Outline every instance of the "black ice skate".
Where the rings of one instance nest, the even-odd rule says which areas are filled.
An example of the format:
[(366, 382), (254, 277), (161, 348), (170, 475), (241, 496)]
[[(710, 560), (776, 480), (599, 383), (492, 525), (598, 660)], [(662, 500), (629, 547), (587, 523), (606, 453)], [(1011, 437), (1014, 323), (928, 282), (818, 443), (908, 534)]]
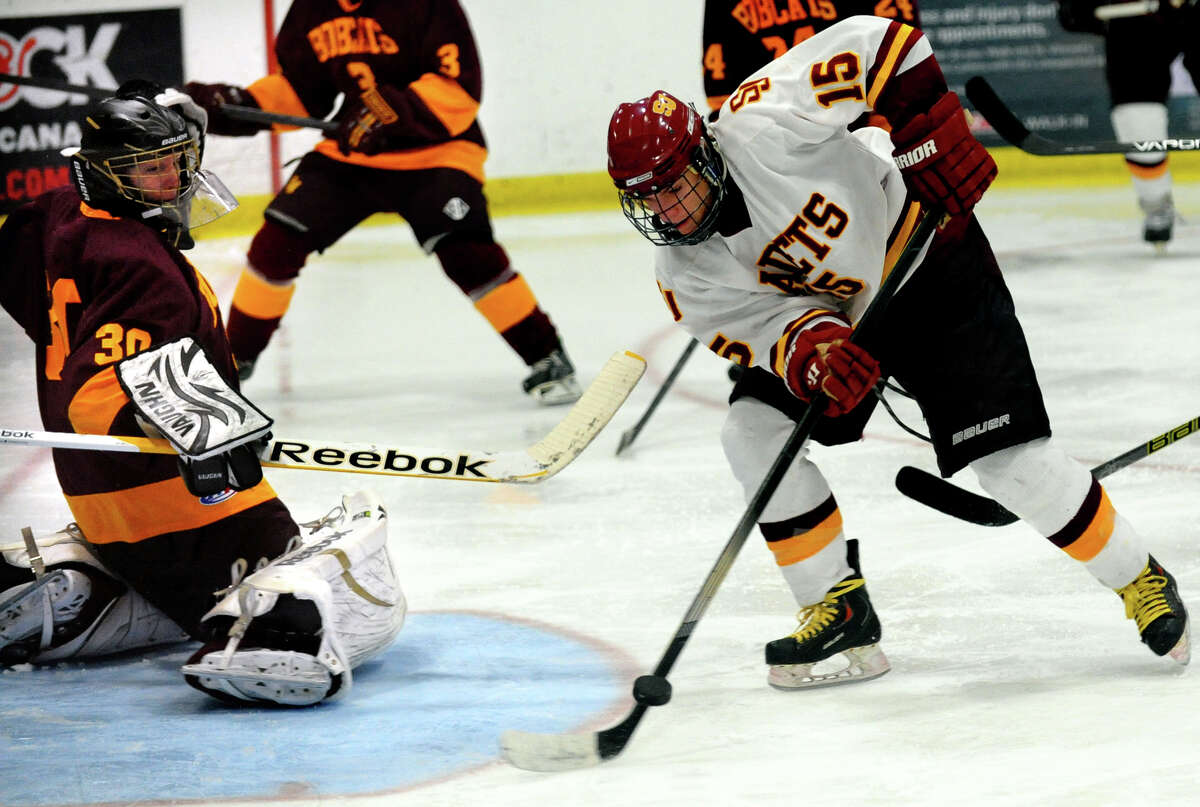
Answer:
[(1145, 216), (1144, 220), (1143, 239), (1160, 251), (1164, 249), (1172, 237), (1173, 225), (1176, 219), (1172, 196), (1168, 195), (1162, 199), (1154, 202), (1139, 200), (1139, 204)]
[(1134, 619), (1142, 640), (1157, 656), (1169, 656), (1181, 665), (1186, 665), (1190, 659), (1190, 650), (1187, 612), (1179, 596), (1174, 578), (1150, 555), (1146, 567), (1131, 583), (1116, 591), (1123, 601), (1127, 618)]
[(529, 376), (523, 381), (523, 390), (534, 397), (539, 404), (548, 406), (572, 403), (579, 399), (582, 393), (575, 376), (574, 367), (564, 350), (558, 349), (532, 364)]
[(791, 635), (768, 643), (765, 650), (766, 662), (770, 667), (768, 681), (772, 686), (782, 689), (805, 688), (867, 680), (882, 675), (890, 669), (890, 664), (878, 645), (881, 635), (880, 623), (869, 598), (859, 566), (857, 540), (848, 540), (847, 560), (854, 572), (834, 586), (820, 602), (802, 608), (798, 614), (799, 626)]

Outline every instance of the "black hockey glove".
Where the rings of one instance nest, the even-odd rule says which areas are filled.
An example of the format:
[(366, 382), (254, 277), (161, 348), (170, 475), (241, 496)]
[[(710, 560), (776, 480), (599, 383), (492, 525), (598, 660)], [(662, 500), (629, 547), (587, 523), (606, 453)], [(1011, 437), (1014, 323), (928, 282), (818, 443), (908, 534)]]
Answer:
[(271, 124), (244, 121), (228, 117), (220, 108), (226, 104), (257, 109), (261, 108), (251, 93), (243, 88), (228, 84), (208, 84), (196, 82), (187, 82), (182, 90), (208, 114), (208, 133), (231, 136), (248, 136), (269, 128)]
[(183, 455), (178, 458), (178, 465), (181, 476), (189, 492), (196, 497), (212, 496), (230, 489), (236, 491), (249, 489), (259, 483), (263, 476), (258, 452), (269, 443), (270, 433), (253, 442), (237, 446), (225, 453), (199, 460)]
[(335, 135), (339, 150), (346, 155), (356, 152), (366, 155), (372, 155), (388, 150), (388, 139), (409, 129), (409, 121), (403, 113), (407, 114), (406, 101), (401, 91), (386, 86), (369, 88), (348, 108)]

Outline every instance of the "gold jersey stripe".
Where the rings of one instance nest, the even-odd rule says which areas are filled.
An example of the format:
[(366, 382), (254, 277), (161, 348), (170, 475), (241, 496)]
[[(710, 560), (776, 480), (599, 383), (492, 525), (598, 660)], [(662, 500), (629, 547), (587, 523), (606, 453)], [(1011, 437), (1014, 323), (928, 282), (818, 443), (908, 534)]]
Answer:
[(894, 238), (889, 246), (885, 255), (883, 271), (880, 282), (882, 284), (890, 274), (916, 226), (921, 210), (920, 204), (916, 202), (911, 202), (907, 210), (903, 215), (901, 225), (896, 229)]
[[(282, 74), (272, 74), (256, 80), (246, 89), (264, 111), (301, 117), (309, 117), (309, 113), (290, 83)], [(274, 131), (292, 131), (300, 128), (292, 125), (278, 123), (271, 125)]]
[(68, 407), (68, 417), (76, 433), (106, 435), (120, 410), (130, 400), (119, 384), (114, 366), (110, 366), (92, 376), (77, 390)]
[(166, 480), (111, 492), (65, 497), (74, 518), (91, 543), (135, 542), (159, 535), (202, 527), (271, 499), (277, 495), (265, 479), (252, 488), (237, 493), (224, 501), (206, 505), (188, 491), (181, 477), (176, 476)]
[(476, 119), (480, 106), (479, 101), (472, 97), (455, 81), (433, 73), (426, 73), (409, 85), (414, 92), (446, 128), (451, 136), (457, 136), (468, 129)]
[(480, 145), (462, 140), (454, 140), (432, 146), (370, 155), (353, 152), (348, 155), (341, 153), (335, 140), (323, 140), (317, 144), (314, 150), (334, 160), (361, 166), (389, 170), (419, 170), (433, 168), (452, 168), (463, 171), (481, 183), (486, 180), (483, 167), (488, 151)]
[(911, 26), (902, 25), (897, 32), (892, 45), (889, 49), (877, 74), (874, 83), (868, 91), (867, 104), (869, 108), (874, 109), (877, 100), (883, 89), (892, 78), (895, 70), (898, 66), (899, 57), (909, 37), (913, 34), (914, 30)]

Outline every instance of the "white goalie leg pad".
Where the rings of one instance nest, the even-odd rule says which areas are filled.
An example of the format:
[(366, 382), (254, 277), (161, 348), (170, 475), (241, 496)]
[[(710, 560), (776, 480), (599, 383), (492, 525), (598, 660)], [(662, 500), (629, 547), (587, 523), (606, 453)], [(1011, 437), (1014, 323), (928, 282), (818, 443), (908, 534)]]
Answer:
[[(268, 701), (291, 706), (310, 705), (324, 699), (344, 696), (351, 688), (353, 669), (390, 646), (403, 625), (407, 608), (387, 547), (387, 516), (377, 497), (364, 491), (343, 497), (341, 505), (317, 522), (303, 525), (300, 538), (287, 553), (241, 580), (204, 618), (233, 617), (226, 646), (202, 649), (182, 670), (189, 683), (223, 700)], [(319, 616), (319, 647), (314, 654), (270, 647), (254, 641), (253, 620), (268, 617), (283, 595), (313, 603)]]
[[(11, 663), (22, 661), (41, 664), (71, 658), (95, 657), (145, 647), (188, 640), (187, 634), (169, 617), (114, 577), (88, 550), (76, 525), (72, 524), (60, 532), (33, 538), (44, 572), (35, 582), (22, 584), (0, 592), (0, 654)], [(29, 570), (34, 564), (25, 543), (0, 545), (0, 555), (8, 565)]]

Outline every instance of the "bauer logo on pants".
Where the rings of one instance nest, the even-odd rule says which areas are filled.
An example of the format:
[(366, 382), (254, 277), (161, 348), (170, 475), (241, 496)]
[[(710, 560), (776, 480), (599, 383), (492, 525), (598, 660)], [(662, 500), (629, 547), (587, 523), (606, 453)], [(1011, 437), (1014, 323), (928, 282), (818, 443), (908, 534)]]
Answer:
[(420, 476), (437, 476), (473, 479), (487, 479), (491, 477), (480, 468), (492, 460), (465, 453), (453, 455), (421, 455), (393, 449), (379, 448), (348, 450), (295, 441), (274, 441), (265, 461), (293, 466), (319, 466), (352, 470), (387, 472)]
[(957, 432), (952, 435), (952, 445), (956, 445), (966, 440), (977, 436), (986, 432), (1010, 425), (1011, 419), (1009, 414), (1005, 414), (984, 421)]

